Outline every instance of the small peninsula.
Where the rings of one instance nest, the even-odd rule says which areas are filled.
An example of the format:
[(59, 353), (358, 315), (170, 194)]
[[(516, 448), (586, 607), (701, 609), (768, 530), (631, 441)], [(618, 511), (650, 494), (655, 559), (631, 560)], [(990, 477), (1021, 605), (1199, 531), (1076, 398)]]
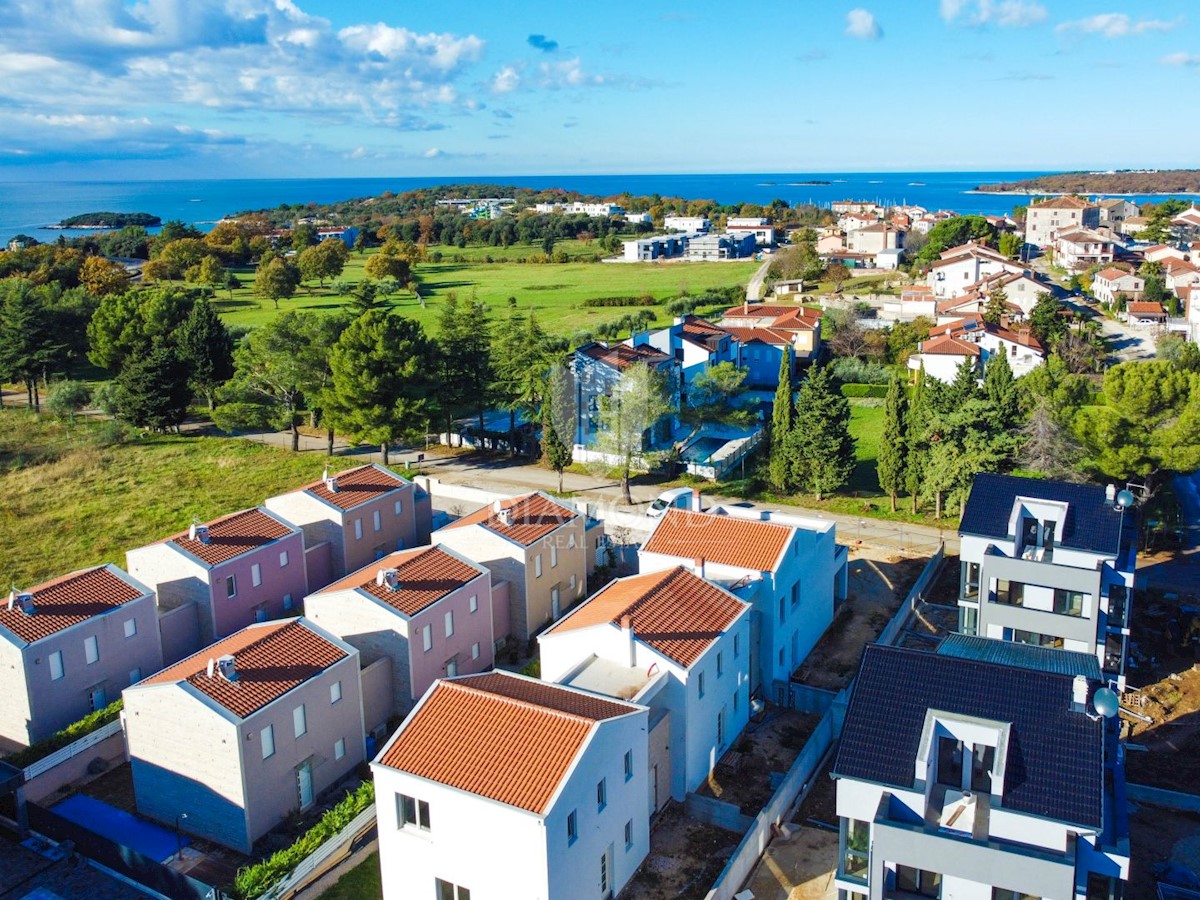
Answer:
[(1098, 172), (1076, 172), (1047, 175), (1016, 181), (978, 185), (975, 190), (979, 192), (996, 193), (1107, 194), (1180, 194), (1200, 193), (1200, 170), (1129, 170)]
[(102, 211), (85, 213), (62, 219), (58, 224), (46, 227), (65, 229), (117, 229), (129, 226), (154, 227), (162, 224), (161, 218), (144, 212), (128, 213)]

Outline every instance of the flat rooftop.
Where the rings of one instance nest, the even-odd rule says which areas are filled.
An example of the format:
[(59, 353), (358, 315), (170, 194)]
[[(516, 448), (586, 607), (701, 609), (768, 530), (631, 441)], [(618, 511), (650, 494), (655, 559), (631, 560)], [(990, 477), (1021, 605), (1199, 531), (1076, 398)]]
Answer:
[(608, 660), (593, 656), (562, 683), (572, 687), (591, 691), (624, 700), (632, 700), (651, 680), (645, 668), (623, 666)]

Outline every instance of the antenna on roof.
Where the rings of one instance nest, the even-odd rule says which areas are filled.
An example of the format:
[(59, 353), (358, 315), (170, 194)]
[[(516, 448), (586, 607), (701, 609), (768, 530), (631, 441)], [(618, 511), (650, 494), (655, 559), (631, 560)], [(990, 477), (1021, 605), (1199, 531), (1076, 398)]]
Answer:
[(1092, 699), (1092, 704), (1097, 713), (1105, 719), (1111, 719), (1116, 715), (1119, 709), (1119, 697), (1111, 688), (1102, 687), (1097, 689)]

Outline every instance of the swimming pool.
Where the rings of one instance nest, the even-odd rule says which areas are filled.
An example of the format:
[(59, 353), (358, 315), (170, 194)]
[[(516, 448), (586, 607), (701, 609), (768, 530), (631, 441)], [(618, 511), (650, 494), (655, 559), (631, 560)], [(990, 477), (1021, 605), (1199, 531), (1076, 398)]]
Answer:
[(688, 462), (706, 463), (713, 454), (728, 443), (728, 439), (709, 437), (700, 437), (686, 446), (681, 453), (681, 457)]
[[(75, 824), (108, 838), (159, 862), (164, 861), (179, 851), (179, 846), (173, 831), (94, 798), (80, 794), (76, 794), (54, 805), (52, 811)], [(186, 847), (189, 843), (186, 837), (182, 837), (181, 844)]]

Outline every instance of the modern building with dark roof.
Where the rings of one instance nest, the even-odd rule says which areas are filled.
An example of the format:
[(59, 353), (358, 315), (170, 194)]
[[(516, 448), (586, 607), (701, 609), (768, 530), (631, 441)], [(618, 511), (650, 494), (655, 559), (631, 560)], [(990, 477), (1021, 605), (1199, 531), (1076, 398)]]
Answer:
[(122, 689), (161, 667), (163, 661), (153, 591), (114, 565), (103, 565), (70, 573), (26, 589), (14, 589), (0, 604), (0, 739), (22, 745), (36, 742), (116, 700)]
[(126, 689), (123, 695), (126, 739), (139, 813), (242, 852), (249, 852), (255, 841), (296, 810), (304, 811), (365, 758), (363, 707), (357, 650), (303, 618), (252, 625)]
[(407, 900), (412, 897), (493, 898), (525, 897), (552, 900), (617, 896), (649, 851), (649, 804), (646, 707), (503, 671), (436, 681), (373, 762), (384, 900)]
[(635, 346), (590, 342), (579, 347), (570, 355), (567, 364), (573, 379), (575, 414), (574, 430), (575, 458), (581, 462), (605, 459), (595, 447), (601, 428), (603, 404), (619, 396), (625, 388), (625, 377), (637, 367), (648, 367), (665, 380), (670, 411), (644, 430), (642, 448), (653, 450), (669, 447), (679, 423), (678, 416), (681, 378), (680, 363), (672, 353), (665, 353), (647, 344)]
[(1123, 774), (1114, 721), (1097, 714), (1094, 694), (1102, 685), (1083, 676), (910, 649), (867, 645), (853, 688), (833, 769), (842, 834), (836, 882), (842, 896), (881, 898), (911, 895), (1022, 898), (1118, 897), (1129, 872), (1128, 828), (1125, 816)]
[(1136, 505), (1123, 506), (1117, 488), (990, 474), (976, 475), (959, 529), (961, 567), (959, 632), (1093, 654), (1107, 677), (1123, 690), (1135, 569), (1139, 511)]

